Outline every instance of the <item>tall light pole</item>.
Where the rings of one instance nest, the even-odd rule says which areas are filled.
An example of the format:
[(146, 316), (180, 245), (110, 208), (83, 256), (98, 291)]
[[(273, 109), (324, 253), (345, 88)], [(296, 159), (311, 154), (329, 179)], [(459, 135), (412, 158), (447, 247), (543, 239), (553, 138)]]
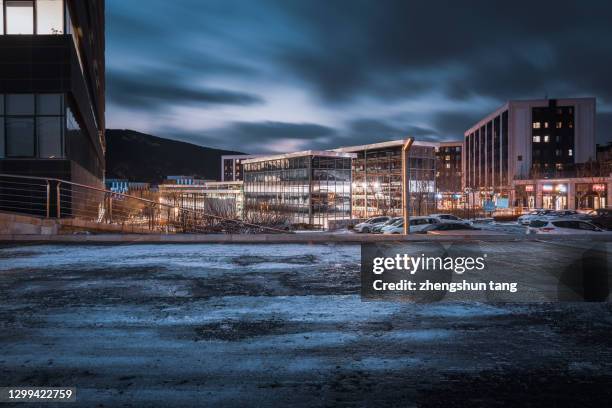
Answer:
[(409, 214), (410, 192), (410, 181), (408, 165), (409, 166), (408, 154), (413, 143), (414, 139), (409, 136), (402, 147), (402, 181), (403, 185), (402, 206), (403, 216), (404, 220), (403, 225), (403, 234), (405, 235), (409, 234)]

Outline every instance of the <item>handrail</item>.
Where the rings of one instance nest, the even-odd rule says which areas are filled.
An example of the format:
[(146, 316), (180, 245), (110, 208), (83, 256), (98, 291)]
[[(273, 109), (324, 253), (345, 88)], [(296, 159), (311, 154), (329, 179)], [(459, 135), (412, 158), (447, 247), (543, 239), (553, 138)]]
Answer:
[[(202, 210), (198, 210), (176, 206), (158, 202), (151, 200), (122, 193), (115, 192), (108, 190), (56, 178), (10, 174), (0, 173), (0, 177), (19, 179), (26, 179), (37, 180), (46, 182), (48, 187), (49, 181), (56, 182), (58, 191), (60, 190), (60, 186), (65, 184), (103, 193), (116, 197), (121, 197), (130, 199), (169, 210), (177, 210), (187, 213), (223, 221), (232, 222), (243, 226), (266, 230), (281, 233), (293, 233), (292, 231), (288, 231), (277, 228), (259, 225), (242, 220), (229, 218), (217, 215), (207, 213)], [(57, 213), (59, 219), (60, 211), (60, 194), (57, 194)]]

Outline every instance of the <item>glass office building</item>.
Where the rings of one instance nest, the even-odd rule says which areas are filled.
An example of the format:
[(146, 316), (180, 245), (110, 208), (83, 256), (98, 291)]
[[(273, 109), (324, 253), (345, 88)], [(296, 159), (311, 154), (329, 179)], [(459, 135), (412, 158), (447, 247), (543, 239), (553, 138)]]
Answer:
[(285, 215), (292, 224), (306, 224), (319, 228), (328, 228), (330, 222), (351, 219), (351, 159), (356, 155), (348, 153), (323, 151), (307, 151), (280, 155), (259, 157), (243, 161), (244, 177), (245, 213), (273, 213)]
[[(397, 140), (393, 141), (357, 146), (343, 147), (335, 150), (341, 152), (349, 152), (357, 155), (352, 164), (352, 217), (361, 219), (379, 215), (401, 216), (404, 184), (402, 172), (402, 147), (407, 140)], [(409, 208), (411, 215), (424, 215), (435, 210), (435, 200), (436, 148), (439, 144), (415, 141), (408, 153), (408, 162), (407, 175), (409, 180), (410, 198)]]

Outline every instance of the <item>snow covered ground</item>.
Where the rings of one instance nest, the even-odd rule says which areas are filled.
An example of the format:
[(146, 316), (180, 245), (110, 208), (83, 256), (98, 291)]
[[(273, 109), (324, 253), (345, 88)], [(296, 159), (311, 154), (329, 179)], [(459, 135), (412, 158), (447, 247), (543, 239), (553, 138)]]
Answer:
[(612, 308), (607, 304), (500, 304), (458, 303), (416, 304), (360, 301), (359, 292), (360, 247), (352, 245), (128, 245), (118, 246), (8, 246), (0, 248), (0, 383), (4, 386), (77, 386), (78, 406), (257, 406), (400, 405), (439, 406), (453, 400), (453, 406), (476, 403), (490, 405), (508, 398), (520, 405), (528, 397), (541, 407), (557, 401), (584, 406), (587, 401), (608, 405), (612, 375)]

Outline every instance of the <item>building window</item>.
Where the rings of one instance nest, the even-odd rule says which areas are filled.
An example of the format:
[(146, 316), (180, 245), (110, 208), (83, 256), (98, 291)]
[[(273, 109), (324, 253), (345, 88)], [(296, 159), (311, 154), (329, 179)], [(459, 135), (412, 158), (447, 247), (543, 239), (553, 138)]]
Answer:
[(541, 127), (541, 123), (539, 122), (533, 122), (533, 129), (540, 129)]
[(571, 157), (573, 156), (573, 149), (568, 149), (568, 156)]
[(569, 128), (573, 128), (573, 122), (569, 121), (571, 122), (568, 122), (568, 126)]
[(549, 128), (549, 123), (548, 122), (544, 122), (544, 128)]
[(10, 94), (6, 96), (6, 115), (34, 115), (34, 95), (30, 94)]
[(560, 137), (561, 136), (557, 135), (555, 137), (556, 142), (559, 143), (560, 141)]
[(34, 118), (12, 118), (10, 117), (5, 119), (6, 125), (6, 153), (7, 157), (33, 157), (35, 153), (34, 124)]
[(539, 135), (534, 135), (533, 138), (533, 142), (536, 143), (540, 143), (541, 140)]
[(23, 35), (41, 34), (43, 35), (64, 33), (64, 0), (33, 0), (29, 1), (17, 0), (13, 1), (9, 0), (3, 2), (6, 7), (2, 7), (3, 0), (0, 0), (0, 34), (5, 34), (4, 29), (6, 25), (6, 34)]
[(560, 149), (556, 149), (555, 151), (555, 155), (558, 157), (560, 157), (562, 155), (562, 151)]
[(556, 122), (556, 127), (557, 129), (561, 129), (563, 124), (561, 123), (563, 122), (558, 121), (560, 122)]
[(0, 156), (19, 158), (59, 158), (64, 156), (64, 129), (63, 96), (59, 94), (11, 94), (5, 96), (0, 94), (0, 108), (4, 107), (0, 112), (6, 114), (0, 123), (0, 145), (4, 148), (0, 152)]
[(58, 116), (56, 117), (38, 117), (36, 123), (38, 142), (39, 157), (44, 158), (57, 158), (62, 156), (62, 118)]
[(544, 135), (543, 141), (546, 143), (548, 143), (550, 138), (549, 135)]
[[(4, 117), (0, 116), (0, 158), (4, 158), (5, 156), (5, 128)], [(4, 112), (0, 111), (0, 115)], [(0, 98), (2, 98), (1, 95)]]
[(64, 19), (63, 12), (63, 0), (37, 0), (36, 6), (37, 34), (63, 34)]
[(561, 163), (556, 163), (556, 169), (559, 170), (563, 170), (563, 164)]
[(6, 1), (6, 34), (34, 34), (34, 6), (33, 1)]

